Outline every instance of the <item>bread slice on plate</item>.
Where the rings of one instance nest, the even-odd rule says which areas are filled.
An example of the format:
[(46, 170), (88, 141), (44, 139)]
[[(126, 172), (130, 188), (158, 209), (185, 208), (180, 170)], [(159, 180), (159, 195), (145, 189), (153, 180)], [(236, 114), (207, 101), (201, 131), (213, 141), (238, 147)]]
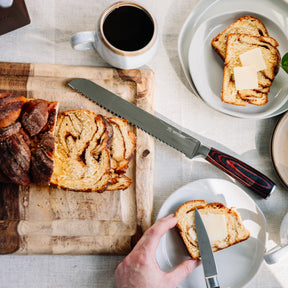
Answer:
[(211, 43), (216, 52), (220, 55), (223, 60), (225, 60), (227, 39), (228, 35), (237, 33), (240, 34), (248, 34), (252, 36), (269, 36), (266, 28), (262, 22), (262, 21), (257, 18), (253, 16), (243, 16), (237, 20), (228, 27), (223, 31), (213, 38)]
[[(278, 49), (277, 50), (278, 43), (274, 38), (265, 36), (258, 37), (245, 34), (230, 34), (227, 38), (227, 46), (222, 88), (222, 100), (227, 103), (244, 106), (248, 103), (256, 105), (265, 105), (268, 101), (268, 93), (275, 77), (279, 70), (280, 60), (280, 55)], [(266, 69), (257, 72), (258, 84), (258, 89), (250, 89), (236, 90), (234, 74), (234, 68), (242, 66), (239, 56), (244, 53), (255, 48), (260, 48), (266, 65)]]
[(207, 203), (203, 200), (191, 200), (181, 205), (176, 211), (175, 216), (178, 220), (177, 225), (181, 237), (189, 253), (193, 259), (198, 259), (200, 255), (195, 225), (195, 208), (197, 207), (198, 210), (206, 227), (210, 240), (213, 252), (215, 252), (233, 245), (245, 240), (249, 238), (250, 232), (245, 227), (242, 222), (240, 215), (235, 208), (227, 208), (223, 203)]

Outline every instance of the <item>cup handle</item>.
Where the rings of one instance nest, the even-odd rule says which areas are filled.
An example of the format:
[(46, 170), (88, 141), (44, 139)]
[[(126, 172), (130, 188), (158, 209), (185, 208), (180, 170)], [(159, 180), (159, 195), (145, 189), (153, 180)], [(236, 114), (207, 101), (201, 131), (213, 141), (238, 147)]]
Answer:
[(288, 257), (288, 245), (284, 246), (283, 247), (278, 245), (269, 251), (265, 254), (264, 258), (267, 264), (273, 264), (280, 261), (281, 260), (287, 257)]
[(91, 31), (85, 31), (77, 33), (71, 37), (70, 42), (71, 45), (73, 49), (80, 51), (90, 50), (93, 49), (93, 43), (95, 43), (95, 32)]

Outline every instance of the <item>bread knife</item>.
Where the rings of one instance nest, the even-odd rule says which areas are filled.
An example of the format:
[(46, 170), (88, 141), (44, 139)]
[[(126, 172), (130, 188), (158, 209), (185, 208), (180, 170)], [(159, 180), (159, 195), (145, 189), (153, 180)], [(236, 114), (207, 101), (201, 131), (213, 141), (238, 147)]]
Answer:
[(129, 123), (143, 130), (154, 137), (181, 152), (191, 159), (199, 155), (234, 178), (241, 183), (264, 198), (270, 196), (276, 186), (268, 177), (247, 164), (231, 156), (212, 147), (208, 147), (195, 138), (174, 126), (127, 101), (106, 89), (87, 79), (77, 78), (69, 82), (68, 85), (97, 104), (116, 115), (122, 118), (127, 119)]
[(197, 208), (195, 208), (195, 221), (197, 240), (204, 272), (205, 278), (205, 280), (207, 288), (218, 288), (220, 287), (218, 282), (217, 275), (217, 269), (211, 245), (207, 231), (203, 222), (200, 214)]

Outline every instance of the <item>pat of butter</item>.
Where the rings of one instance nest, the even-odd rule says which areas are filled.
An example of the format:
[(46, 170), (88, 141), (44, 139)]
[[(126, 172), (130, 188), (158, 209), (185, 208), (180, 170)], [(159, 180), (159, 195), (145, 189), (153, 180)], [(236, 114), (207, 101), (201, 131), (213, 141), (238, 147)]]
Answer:
[(236, 90), (251, 89), (258, 89), (258, 81), (257, 72), (254, 66), (244, 66), (242, 67), (234, 67), (234, 75)]
[(257, 48), (250, 50), (240, 55), (239, 55), (242, 66), (254, 66), (256, 70), (256, 71), (260, 71), (266, 69), (266, 66), (264, 58), (262, 52), (260, 48)]
[(204, 215), (200, 214), (208, 234), (210, 241), (211, 242), (224, 240), (227, 237), (228, 233), (227, 228), (226, 219), (225, 215), (221, 214), (206, 214)]
[[(208, 234), (210, 241), (210, 242), (217, 241), (221, 241), (225, 239), (227, 237), (228, 233), (227, 228), (226, 219), (225, 215), (219, 214), (208, 214), (202, 215), (202, 213), (201, 212), (201, 217), (202, 219)], [(195, 241), (197, 238), (196, 229), (195, 231), (195, 226), (189, 229), (188, 232), (192, 240)]]

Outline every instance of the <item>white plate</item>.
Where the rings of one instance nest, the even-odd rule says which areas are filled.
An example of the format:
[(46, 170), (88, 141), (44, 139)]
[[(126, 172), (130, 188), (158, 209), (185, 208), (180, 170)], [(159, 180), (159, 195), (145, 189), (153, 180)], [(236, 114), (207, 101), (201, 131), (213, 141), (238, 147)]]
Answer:
[[(281, 35), (285, 35), (288, 28), (288, 21), (283, 20), (288, 17), (288, 6), (285, 1), (261, 0), (244, 0), (240, 1), (236, 0), (202, 0), (195, 7), (186, 20), (181, 30), (178, 40), (178, 53), (183, 70), (194, 94), (198, 95), (199, 93), (191, 77), (189, 69), (189, 50), (192, 38), (195, 33), (200, 26), (202, 24), (212, 18), (229, 14), (233, 15), (243, 11), (253, 15), (261, 15), (262, 18), (269, 19), (269, 26), (272, 22), (272, 28), (273, 32), (281, 29)], [(288, 101), (283, 101), (278, 110), (277, 107), (277, 102), (270, 111), (271, 112), (261, 111), (259, 115), (247, 115), (246, 114), (235, 115), (244, 118), (269, 118), (280, 114), (288, 110)], [(285, 45), (279, 49), (282, 55), (285, 49)], [(273, 35), (271, 30), (271, 36), (275, 36), (278, 41), (278, 35)], [(228, 114), (234, 115), (232, 110), (232, 114), (228, 111)], [(222, 70), (220, 75), (224, 75)], [(275, 85), (275, 79), (273, 85)]]
[(287, 51), (288, 43), (288, 39), (281, 29), (272, 21), (264, 16), (246, 11), (238, 11), (238, 12), (223, 14), (208, 19), (198, 27), (192, 39), (189, 51), (189, 65), (191, 76), (198, 92), (205, 102), (213, 108), (224, 113), (243, 118), (262, 118), (278, 110), (288, 99), (288, 88), (287, 75), (283, 69), (280, 69), (271, 87), (269, 95), (269, 100), (267, 104), (260, 106), (249, 104), (246, 106), (240, 106), (224, 103), (221, 99), (221, 95), (224, 63), (217, 53), (213, 49), (211, 43), (212, 39), (231, 24), (242, 16), (247, 15), (251, 15), (256, 17), (262, 21), (266, 27), (270, 36), (274, 36), (277, 40), (279, 44), (280, 55), (284, 55)]
[(280, 120), (277, 125), (274, 131), (272, 138), (271, 152), (274, 166), (278, 174), (286, 186), (288, 187), (288, 112), (284, 114), (284, 115)]
[[(242, 218), (244, 225), (250, 232), (250, 236), (247, 240), (223, 250), (214, 253), (216, 263), (218, 270), (218, 277), (221, 288), (235, 288), (244, 286), (255, 276), (262, 264), (265, 249), (266, 237), (266, 222), (264, 216), (256, 204), (246, 193), (233, 183), (220, 179), (203, 179), (191, 183), (182, 187), (176, 191), (165, 201), (158, 214), (157, 220), (175, 212), (180, 205), (189, 200), (203, 199), (207, 202), (220, 202), (229, 207), (236, 207)], [(186, 259), (190, 258), (186, 249), (175, 228), (166, 233), (161, 239), (156, 254), (156, 258), (160, 267), (164, 271), (171, 271)], [(204, 279), (203, 268), (201, 264), (187, 277), (182, 281), (179, 287), (196, 288), (206, 287)]]

